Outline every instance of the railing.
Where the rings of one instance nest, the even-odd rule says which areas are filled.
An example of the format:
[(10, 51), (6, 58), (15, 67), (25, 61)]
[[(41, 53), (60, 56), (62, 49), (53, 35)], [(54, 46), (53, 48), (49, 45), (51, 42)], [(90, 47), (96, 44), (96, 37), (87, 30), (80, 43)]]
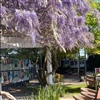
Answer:
[[(9, 85), (12, 84), (16, 84), (17, 83), (26, 81), (30, 79), (30, 69), (17, 69), (15, 70), (4, 70), (0, 71), (0, 82), (2, 85), (3, 86)], [(8, 92), (2, 91), (0, 88), (0, 100), (3, 100), (2, 97), (3, 96), (10, 100), (16, 100), (16, 98)]]
[(30, 70), (28, 69), (18, 69), (14, 70), (6, 70), (2, 71), (4, 70), (0, 71), (0, 81), (2, 84), (3, 85), (9, 84), (12, 83), (22, 82), (30, 79)]

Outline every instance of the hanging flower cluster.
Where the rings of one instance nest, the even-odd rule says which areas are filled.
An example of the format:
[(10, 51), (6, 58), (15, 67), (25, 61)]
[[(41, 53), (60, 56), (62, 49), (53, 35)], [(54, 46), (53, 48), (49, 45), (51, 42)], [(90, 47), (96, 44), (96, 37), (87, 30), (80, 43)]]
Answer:
[[(21, 33), (30, 35), (31, 36), (33, 45), (34, 45), (36, 41), (37, 41), (43, 45), (44, 46), (49, 46), (56, 47), (54, 46), (59, 47), (65, 51), (65, 47), (66, 48), (70, 50), (77, 47), (81, 47), (85, 46), (92, 47), (92, 43), (94, 38), (92, 33), (90, 33), (88, 28), (85, 24), (85, 18), (90, 9), (89, 3), (84, 0), (12, 0), (6, 1), (8, 0), (2, 0), (2, 5), (0, 9), (1, 16), (2, 20), (2, 24), (11, 28), (11, 26), (16, 28), (15, 29), (15, 30)], [(98, 25), (100, 25), (100, 21), (98, 21)], [(98, 13), (96, 10), (94, 13)]]

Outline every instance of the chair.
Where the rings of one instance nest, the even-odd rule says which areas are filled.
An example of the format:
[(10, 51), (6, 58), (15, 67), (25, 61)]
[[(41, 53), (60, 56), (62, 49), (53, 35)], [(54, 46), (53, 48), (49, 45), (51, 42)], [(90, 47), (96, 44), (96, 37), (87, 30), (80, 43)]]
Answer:
[(95, 77), (91, 75), (86, 75), (85, 78), (87, 86), (91, 87), (95, 87)]
[(96, 77), (97, 85), (100, 86), (100, 74), (96, 75)]
[(81, 92), (82, 95), (85, 96), (86, 100), (88, 99), (91, 100), (95, 100), (96, 96), (96, 94), (92, 94), (89, 92), (84, 91), (86, 92)]
[(76, 100), (96, 100), (94, 99), (96, 98), (88, 93), (87, 95), (87, 92), (80, 92), (82, 93), (78, 95), (74, 95), (73, 98)]
[(72, 97), (76, 100), (85, 100), (85, 96), (84, 96), (80, 94), (79, 95), (75, 95)]
[(72, 97), (76, 100), (95, 100), (95, 99), (97, 92), (97, 91), (92, 89), (86, 88), (80, 88), (81, 92), (79, 95), (75, 95)]
[(81, 91), (92, 92), (93, 93), (97, 93), (97, 91), (89, 88), (80, 88)]

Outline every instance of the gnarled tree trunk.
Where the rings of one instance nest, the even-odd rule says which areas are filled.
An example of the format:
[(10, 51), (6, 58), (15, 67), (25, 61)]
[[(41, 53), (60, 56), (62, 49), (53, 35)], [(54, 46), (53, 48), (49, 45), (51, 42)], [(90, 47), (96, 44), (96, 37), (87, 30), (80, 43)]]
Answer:
[(52, 84), (51, 85), (53, 84), (53, 80), (52, 69), (52, 61), (51, 52), (49, 47), (46, 47), (46, 54), (47, 64), (46, 68), (47, 66), (47, 80), (48, 84)]

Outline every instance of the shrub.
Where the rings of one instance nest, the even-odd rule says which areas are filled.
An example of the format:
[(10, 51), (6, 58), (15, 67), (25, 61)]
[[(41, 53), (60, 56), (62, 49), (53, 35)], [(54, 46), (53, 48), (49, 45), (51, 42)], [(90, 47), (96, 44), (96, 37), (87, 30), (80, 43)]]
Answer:
[(46, 87), (42, 88), (44, 87), (40, 87), (38, 93), (38, 95), (34, 95), (34, 94), (30, 97), (26, 99), (28, 100), (59, 100), (59, 98), (65, 94), (65, 90), (63, 86), (59, 84), (57, 85), (53, 85)]
[(55, 82), (61, 82), (63, 78), (63, 75), (56, 73), (55, 76)]

